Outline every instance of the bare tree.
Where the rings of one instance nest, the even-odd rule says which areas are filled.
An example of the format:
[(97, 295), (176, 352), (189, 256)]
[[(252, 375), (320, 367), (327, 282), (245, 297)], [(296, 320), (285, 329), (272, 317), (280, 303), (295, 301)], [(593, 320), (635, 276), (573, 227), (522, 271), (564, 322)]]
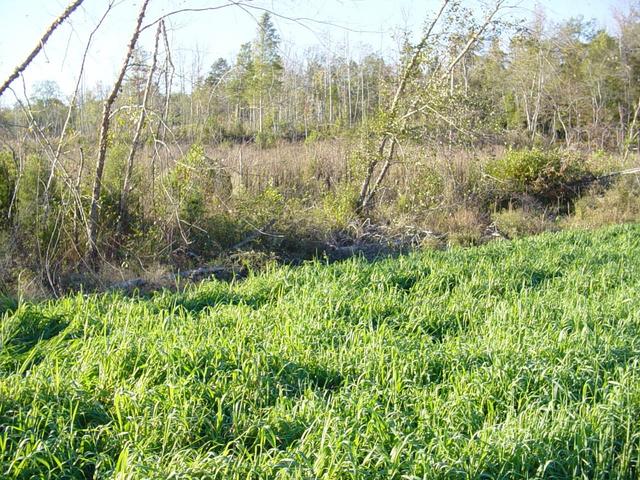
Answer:
[(111, 109), (119, 93), (128, 66), (135, 49), (141, 30), (142, 24), (148, 4), (150, 0), (144, 0), (140, 9), (134, 31), (128, 46), (127, 52), (118, 76), (114, 85), (109, 95), (103, 104), (103, 108), (99, 139), (98, 151), (89, 217), (88, 232), (89, 261), (94, 269), (98, 268), (98, 253), (97, 239), (99, 223), (99, 206), (102, 187), (102, 180), (108, 144), (108, 134), (110, 125)]
[[(390, 108), (390, 118), (393, 118), (397, 113), (399, 102), (405, 91), (409, 80), (412, 75), (415, 75), (420, 63), (420, 58), (427, 45), (433, 30), (450, 2), (450, 0), (443, 0), (440, 8), (437, 14), (429, 26), (421, 40), (415, 48), (412, 56), (405, 68), (393, 98)], [(358, 202), (358, 209), (363, 212), (368, 206), (375, 192), (376, 188), (371, 188), (371, 182), (377, 165), (384, 154), (387, 143), (393, 138), (388, 132), (384, 132), (378, 151), (378, 157), (369, 161), (365, 177), (361, 187)], [(388, 169), (388, 165), (393, 157), (395, 150), (395, 139), (394, 137), (389, 153), (388, 158), (380, 173), (379, 177), (381, 182)]]
[[(94, 28), (90, 33), (84, 50), (73, 94), (68, 106), (67, 113), (60, 135), (54, 157), (52, 159), (49, 177), (45, 186), (44, 195), (44, 202), (48, 214), (49, 204), (49, 195), (55, 175), (56, 169), (60, 160), (62, 149), (65, 143), (66, 134), (72, 118), (73, 111), (76, 106), (88, 54), (94, 37), (113, 7), (115, 0), (110, 0), (105, 11)], [(82, 206), (78, 188), (71, 191), (79, 209)]]
[(146, 116), (152, 86), (153, 76), (156, 68), (160, 35), (163, 28), (163, 21), (159, 22), (156, 31), (154, 49), (152, 56), (152, 62), (147, 76), (140, 113), (138, 117), (132, 142), (126, 162), (126, 167), (119, 207), (119, 213), (118, 230), (122, 231), (126, 222), (127, 208), (127, 199), (131, 186), (130, 186), (133, 169), (135, 155), (140, 145), (140, 139)]
[[(429, 104), (419, 108), (413, 108), (405, 114), (399, 117), (400, 101), (404, 95), (410, 80), (418, 74), (422, 56), (431, 39), (433, 31), (451, 0), (443, 0), (439, 10), (420, 41), (414, 49), (413, 54), (404, 69), (394, 95), (382, 133), (382, 137), (376, 156), (369, 160), (365, 176), (361, 187), (357, 206), (357, 210), (361, 213), (367, 210), (386, 176), (395, 156), (398, 140), (394, 131), (401, 130), (408, 119), (415, 114), (429, 109)], [(446, 69), (439, 69), (439, 78), (446, 78), (456, 66), (479, 40), (498, 12), (503, 6), (505, 0), (496, 0), (493, 9), (489, 11), (479, 29), (473, 32), (467, 42), (460, 51), (449, 63)], [(375, 180), (372, 184), (377, 165), (384, 159), (384, 161)]]

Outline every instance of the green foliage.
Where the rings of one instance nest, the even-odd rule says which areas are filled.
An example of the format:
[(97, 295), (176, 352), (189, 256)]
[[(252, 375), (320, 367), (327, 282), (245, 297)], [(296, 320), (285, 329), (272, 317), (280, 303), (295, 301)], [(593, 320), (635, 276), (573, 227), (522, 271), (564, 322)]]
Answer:
[(206, 156), (203, 146), (197, 143), (192, 145), (169, 174), (169, 183), (173, 197), (178, 203), (178, 215), (180, 223), (180, 238), (186, 235), (187, 247), (191, 255), (208, 258), (220, 253), (221, 249), (229, 247), (239, 240), (243, 227), (226, 212), (220, 208), (219, 198), (225, 198), (231, 195), (231, 185), (229, 175), (220, 169), (218, 164)]
[(271, 132), (269, 131), (257, 132), (255, 136), (255, 142), (257, 146), (261, 149), (266, 149), (274, 147), (276, 143), (277, 137)]
[(334, 228), (345, 228), (351, 220), (356, 217), (355, 211), (356, 211), (358, 196), (358, 190), (356, 185), (345, 183), (338, 185), (335, 191), (327, 193), (324, 198), (322, 204), (322, 209), (325, 217)]
[(444, 192), (444, 180), (441, 174), (434, 169), (432, 165), (421, 165), (417, 173), (411, 177), (409, 185), (406, 192), (400, 195), (397, 200), (400, 211), (404, 213), (417, 212), (433, 207), (436, 202)]
[(17, 300), (4, 294), (0, 287), (0, 316), (8, 312), (13, 312), (17, 308), (18, 304)]
[(640, 289), (640, 226), (622, 226), (594, 232), (573, 232), (450, 252), (433, 251), (370, 263), (358, 258), (328, 266), (315, 262), (299, 268), (272, 268), (238, 283), (205, 282), (178, 293), (163, 292), (148, 298), (76, 295), (49, 302), (13, 305), (0, 321), (0, 470), (6, 478), (218, 478), (222, 479), (557, 478), (636, 478), (640, 461), (640, 338), (637, 334), (640, 306), (636, 292)]
[(25, 159), (19, 187), (17, 191), (15, 218), (24, 236), (25, 248), (36, 248), (37, 244), (43, 245), (47, 244), (55, 228), (55, 214), (60, 198), (57, 182), (53, 181), (50, 188), (48, 201), (49, 215), (45, 217), (44, 213), (47, 207), (44, 203), (46, 186), (49, 176), (49, 168), (48, 161), (40, 155), (30, 154)]
[(506, 154), (491, 161), (486, 165), (485, 170), (491, 177), (498, 181), (501, 187), (515, 193), (523, 193), (536, 194), (545, 196), (562, 195), (562, 190), (565, 185), (583, 178), (586, 173), (582, 159), (574, 153), (557, 150), (543, 150), (536, 148), (518, 150), (514, 149), (507, 150)]
[(522, 112), (518, 108), (516, 101), (515, 96), (512, 92), (508, 92), (504, 97), (503, 101), (504, 105), (505, 124), (504, 126), (508, 129), (518, 129), (522, 128), (523, 124)]
[(285, 199), (281, 192), (275, 187), (268, 187), (258, 194), (246, 196), (238, 200), (236, 207), (239, 221), (244, 221), (246, 226), (248, 226), (250, 230), (263, 228), (268, 224), (279, 219), (283, 214), (285, 206)]
[(305, 139), (305, 144), (310, 145), (315, 143), (319, 141), (323, 138), (323, 133), (318, 130), (313, 130), (308, 133), (308, 134)]
[(213, 88), (217, 88), (224, 78), (227, 75), (231, 68), (225, 58), (219, 57), (211, 66), (210, 70), (205, 80), (206, 85)]
[(178, 161), (171, 174), (171, 184), (175, 191), (178, 193), (188, 188), (194, 179), (199, 175), (206, 166), (206, 158), (203, 146), (197, 143), (193, 143), (190, 147), (186, 154)]
[(7, 225), (8, 219), (9, 211), (15, 188), (16, 176), (16, 169), (11, 152), (5, 151), (0, 151), (0, 226)]
[(488, 173), (499, 180), (512, 182), (518, 186), (521, 190), (526, 190), (528, 186), (542, 176), (548, 167), (554, 167), (560, 165), (560, 156), (558, 152), (548, 151), (544, 151), (537, 149), (531, 149), (529, 150), (510, 150), (503, 156), (488, 164), (486, 168)]
[[(120, 211), (120, 202), (126, 168), (126, 164), (130, 149), (130, 145), (127, 139), (118, 135), (113, 135), (108, 149), (103, 180), (103, 187), (101, 199), (100, 218), (104, 230), (108, 231), (115, 228), (119, 221)], [(127, 227), (135, 231), (137, 226), (141, 226), (143, 214), (143, 208), (141, 200), (143, 193), (138, 187), (141, 183), (141, 174), (139, 170), (134, 168), (130, 182), (130, 189), (127, 199)]]

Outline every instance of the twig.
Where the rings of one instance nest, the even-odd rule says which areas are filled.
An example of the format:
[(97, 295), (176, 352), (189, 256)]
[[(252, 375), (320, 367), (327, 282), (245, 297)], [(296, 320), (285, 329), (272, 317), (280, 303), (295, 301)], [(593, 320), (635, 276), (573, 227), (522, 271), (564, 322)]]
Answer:
[(23, 72), (44, 46), (49, 38), (59, 25), (63, 23), (83, 2), (83, 0), (77, 0), (70, 4), (67, 8), (49, 27), (36, 46), (23, 63), (18, 66), (0, 88), (0, 97), (13, 81)]

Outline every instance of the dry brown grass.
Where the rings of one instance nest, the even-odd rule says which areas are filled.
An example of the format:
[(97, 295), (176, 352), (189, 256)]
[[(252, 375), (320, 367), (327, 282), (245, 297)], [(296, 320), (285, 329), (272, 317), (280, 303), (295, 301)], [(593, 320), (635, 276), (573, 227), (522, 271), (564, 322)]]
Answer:
[(563, 226), (570, 228), (595, 228), (607, 225), (640, 221), (640, 176), (633, 175), (620, 178), (611, 188), (604, 190), (600, 187), (595, 187), (588, 193), (576, 201), (574, 214), (564, 219)]
[(499, 232), (508, 238), (513, 239), (538, 234), (543, 232), (557, 229), (556, 223), (549, 219), (544, 212), (539, 209), (528, 206), (514, 208), (510, 207), (504, 210), (494, 213), (491, 218)]
[[(204, 156), (196, 166), (189, 166), (182, 198), (172, 183), (179, 166), (188, 164), (190, 146), (173, 143), (156, 151), (147, 146), (137, 158), (134, 191), (130, 197), (135, 201), (132, 228), (123, 236), (114, 235), (113, 228), (122, 172), (120, 154), (127, 149), (112, 148), (109, 169), (105, 175), (105, 200), (103, 205), (102, 252), (107, 259), (98, 279), (84, 278), (80, 261), (85, 243), (83, 226), (79, 224), (79, 236), (74, 246), (70, 227), (63, 232), (58, 259), (62, 286), (78, 280), (90, 288), (141, 276), (153, 284), (174, 268), (188, 269), (206, 263), (228, 259), (234, 252), (232, 247), (257, 230), (270, 225), (272, 235), (261, 235), (243, 248), (260, 254), (248, 254), (241, 262), (261, 265), (277, 257), (281, 259), (307, 258), (328, 245), (364, 242), (367, 238), (353, 226), (363, 225), (366, 219), (356, 215), (355, 204), (365, 163), (357, 155), (360, 140), (351, 138), (292, 143), (280, 140), (267, 149), (254, 144), (226, 144), (204, 146)], [(411, 244), (434, 248), (446, 243), (453, 245), (476, 245), (490, 238), (492, 223), (507, 237), (512, 238), (568, 227), (593, 227), (606, 224), (640, 220), (639, 188), (636, 180), (618, 184), (608, 192), (593, 190), (575, 203), (575, 215), (560, 222), (549, 220), (559, 214), (557, 205), (535, 203), (523, 197), (521, 192), (507, 192), (508, 207), (504, 210), (504, 196), (497, 200), (499, 185), (484, 172), (487, 163), (504, 155), (504, 147), (498, 146), (476, 150), (434, 148), (415, 144), (403, 144), (378, 196), (375, 208), (368, 213), (370, 222), (391, 239), (410, 238), (413, 232), (433, 232), (433, 236), (420, 234)], [(24, 262), (21, 280), (13, 273), (22, 271), (0, 263), (0, 277), (9, 278), (26, 294), (38, 296), (44, 288), (30, 272), (38, 270)], [(631, 167), (637, 159), (599, 153), (585, 157), (587, 171), (606, 172)], [(80, 191), (86, 200), (90, 191), (93, 156), (87, 148)], [(66, 172), (74, 179), (79, 165), (78, 149), (69, 148), (63, 160)], [(189, 194), (196, 192), (202, 204), (191, 208)], [(62, 190), (62, 202), (74, 206), (68, 191)], [(0, 249), (12, 241), (0, 238)]]
[(277, 142), (274, 147), (263, 149), (253, 144), (237, 145), (223, 145), (205, 148), (208, 157), (219, 162), (230, 175), (235, 188), (251, 193), (258, 193), (269, 187), (275, 187), (288, 196), (300, 197), (321, 195), (325, 191), (330, 190), (348, 177), (347, 152), (346, 142), (338, 140), (326, 140), (321, 142), (301, 143)]

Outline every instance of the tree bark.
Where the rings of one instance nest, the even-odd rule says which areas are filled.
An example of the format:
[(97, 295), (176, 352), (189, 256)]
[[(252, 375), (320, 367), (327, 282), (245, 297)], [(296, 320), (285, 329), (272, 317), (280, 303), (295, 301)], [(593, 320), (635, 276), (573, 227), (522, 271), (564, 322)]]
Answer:
[(61, 24), (82, 4), (84, 0), (76, 0), (68, 6), (64, 12), (51, 24), (34, 49), (28, 56), (23, 63), (18, 66), (4, 83), (0, 87), (0, 97), (9, 86), (27, 67), (40, 51), (53, 33), (57, 28)]
[(88, 235), (89, 263), (94, 270), (98, 270), (98, 261), (99, 253), (97, 244), (97, 240), (99, 224), (99, 207), (102, 184), (102, 180), (108, 144), (108, 135), (110, 124), (110, 116), (112, 107), (119, 93), (125, 74), (139, 37), (146, 10), (150, 0), (144, 0), (139, 12), (135, 28), (133, 34), (129, 43), (127, 52), (120, 71), (112, 90), (103, 105), (102, 117), (99, 138), (98, 150), (90, 210), (89, 214)]
[(118, 231), (122, 232), (126, 223), (127, 209), (127, 203), (133, 169), (135, 155), (140, 145), (140, 139), (146, 115), (154, 73), (156, 68), (160, 35), (163, 23), (161, 20), (156, 31), (154, 49), (152, 57), (152, 61), (146, 81), (140, 113), (137, 122), (134, 135), (127, 159), (125, 173), (119, 206), (119, 212)]

